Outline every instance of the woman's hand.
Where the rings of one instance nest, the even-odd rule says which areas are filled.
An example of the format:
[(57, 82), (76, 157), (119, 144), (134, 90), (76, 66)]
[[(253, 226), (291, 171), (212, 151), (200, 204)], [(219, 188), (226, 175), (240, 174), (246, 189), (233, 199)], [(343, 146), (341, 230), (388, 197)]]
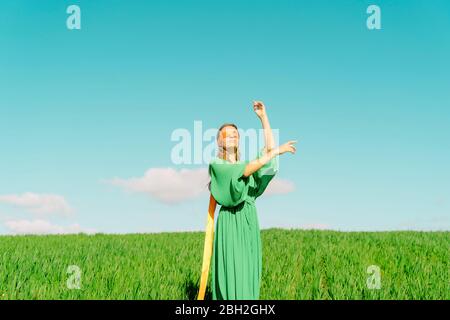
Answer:
[(253, 108), (255, 112), (260, 119), (263, 119), (265, 116), (266, 118), (266, 112), (265, 107), (262, 101), (253, 101)]
[(298, 141), (292, 140), (280, 146), (273, 149), (273, 151), (276, 155), (280, 155), (283, 154), (287, 152), (291, 152), (293, 155), (296, 151), (296, 147), (293, 145)]

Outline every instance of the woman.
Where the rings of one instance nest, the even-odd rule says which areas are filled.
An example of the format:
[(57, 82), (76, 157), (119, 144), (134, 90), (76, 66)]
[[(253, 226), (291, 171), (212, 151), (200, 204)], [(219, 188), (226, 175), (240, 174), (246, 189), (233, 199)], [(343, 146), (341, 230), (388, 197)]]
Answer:
[(219, 151), (218, 156), (209, 163), (209, 174), (211, 178), (209, 188), (213, 197), (221, 206), (217, 220), (212, 261), (212, 300), (249, 299), (259, 299), (262, 264), (262, 252), (259, 225), (255, 203), (255, 199), (261, 195), (278, 170), (277, 160), (278, 156), (287, 152), (295, 153), (296, 149), (294, 145), (295, 141), (290, 141), (278, 147), (274, 147), (274, 140), (264, 104), (260, 101), (254, 101), (253, 106), (255, 112), (261, 121), (265, 138), (265, 146), (260, 152), (257, 159), (250, 161), (241, 161), (239, 157), (239, 132), (235, 124), (226, 123), (220, 127), (217, 136)]

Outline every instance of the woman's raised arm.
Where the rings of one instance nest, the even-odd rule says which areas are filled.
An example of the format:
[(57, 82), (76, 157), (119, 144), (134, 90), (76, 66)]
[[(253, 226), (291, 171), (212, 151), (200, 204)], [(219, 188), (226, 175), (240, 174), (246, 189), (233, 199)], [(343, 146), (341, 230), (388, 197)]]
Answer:
[(254, 101), (253, 103), (253, 107), (255, 112), (260, 120), (264, 131), (265, 143), (264, 153), (266, 153), (272, 150), (275, 146), (274, 139), (270, 124), (265, 107), (265, 106), (262, 101)]

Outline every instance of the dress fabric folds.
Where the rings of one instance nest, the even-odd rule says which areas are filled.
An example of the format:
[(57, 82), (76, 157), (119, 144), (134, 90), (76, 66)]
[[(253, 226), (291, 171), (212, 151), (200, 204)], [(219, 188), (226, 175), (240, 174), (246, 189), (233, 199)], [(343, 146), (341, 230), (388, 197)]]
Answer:
[[(255, 200), (264, 193), (269, 183), (278, 171), (278, 156), (272, 159), (256, 172), (248, 177), (242, 176), (248, 161), (239, 161), (234, 163), (215, 157), (210, 163), (208, 168), (211, 179), (210, 190), (217, 203), (221, 205), (216, 224), (213, 248), (211, 280), (212, 300), (259, 300), (262, 269), (262, 249), (259, 225)], [(263, 155), (263, 150), (259, 150), (259, 156)]]

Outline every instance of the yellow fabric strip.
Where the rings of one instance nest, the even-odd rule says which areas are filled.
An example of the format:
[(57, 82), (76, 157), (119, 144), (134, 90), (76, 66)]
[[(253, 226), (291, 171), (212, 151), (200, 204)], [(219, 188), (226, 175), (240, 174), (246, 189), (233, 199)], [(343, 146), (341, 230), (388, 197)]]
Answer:
[(205, 293), (207, 284), (209, 270), (213, 247), (214, 231), (214, 215), (216, 207), (216, 202), (214, 198), (211, 193), (210, 198), (206, 229), (204, 245), (204, 249), (202, 266), (202, 270), (199, 291), (197, 300), (204, 300)]

